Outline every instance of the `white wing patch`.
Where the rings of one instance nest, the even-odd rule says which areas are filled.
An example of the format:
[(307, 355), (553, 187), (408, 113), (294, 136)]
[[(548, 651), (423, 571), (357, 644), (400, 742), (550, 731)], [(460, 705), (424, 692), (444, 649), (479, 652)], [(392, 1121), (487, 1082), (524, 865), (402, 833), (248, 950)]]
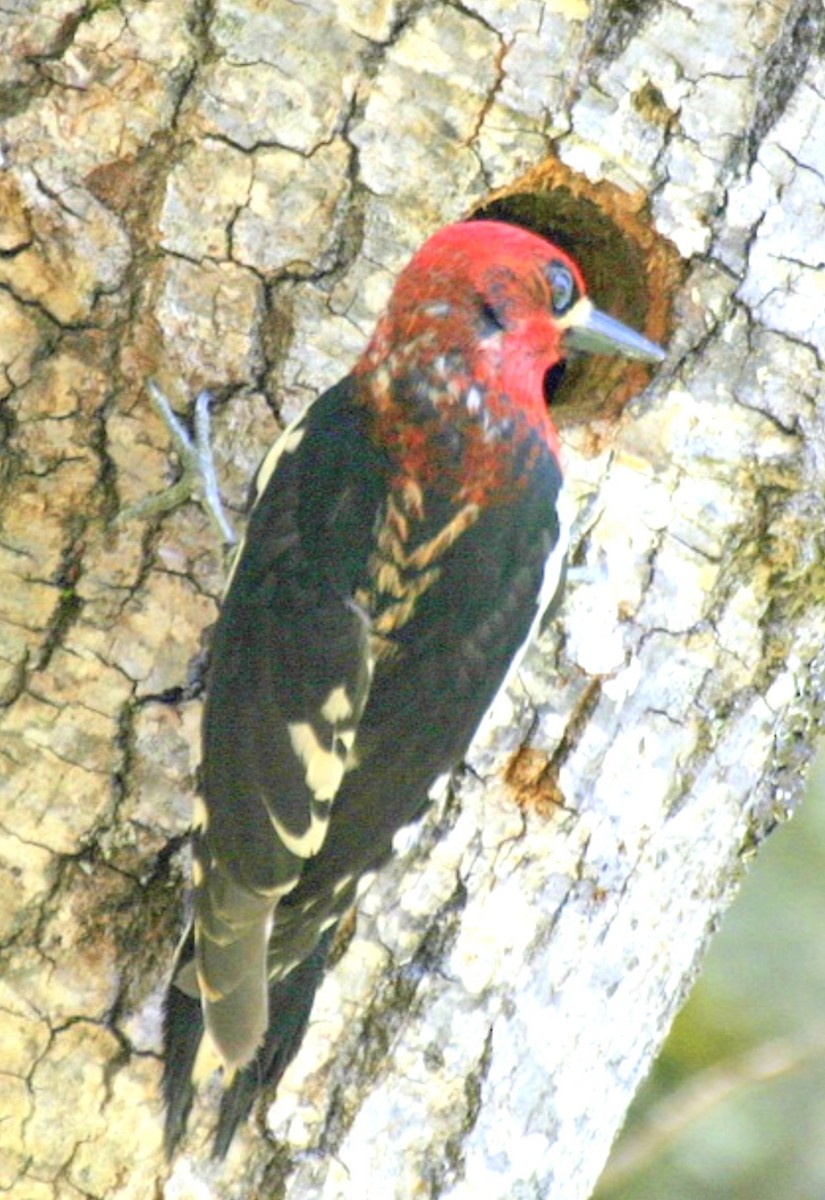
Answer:
[(572, 521), (573, 507), (563, 485), (557, 497), (557, 511), (559, 523), (558, 539), (546, 561), (541, 585), (536, 604), (536, 612), (527, 636), (509, 664), (507, 672), (500, 688), (500, 692), (504, 691), (514, 677), (528, 648), (534, 639), (541, 625), (545, 611), (555, 596), (562, 578), (568, 547), (570, 526)]
[(328, 821), (328, 815), (322, 816), (313, 811), (310, 816), (310, 824), (308, 828), (303, 834), (297, 835), (291, 832), (278, 818), (275, 814), (268, 810), (269, 818), (277, 836), (289, 852), (300, 858), (306, 859), (314, 856), (319, 852), (323, 844), (327, 829)]
[[(300, 426), (306, 414), (302, 414), (292, 422), (273, 443), (262, 461), (255, 478), (255, 496), (252, 508), (259, 501), (277, 467), (278, 463), (284, 454), (295, 452), (303, 439), (306, 430)], [(237, 567), (244, 553), (246, 541), (245, 536), (239, 542), (235, 549), (222, 594), (225, 600), (233, 581)]]
[[(537, 603), (537, 623), (539, 623), (545, 611), (555, 596), (561, 580), (569, 544), (569, 537), (573, 514), (573, 505), (563, 485), (557, 499), (557, 512), (559, 523), (558, 539), (546, 562), (540, 591)], [(535, 632), (535, 626), (531, 631), (530, 640)]]
[(325, 720), (334, 725), (351, 717), (353, 712), (352, 706), (344, 686), (337, 686), (331, 690), (320, 711)]
[(305, 414), (302, 414), (292, 422), (276, 440), (265, 456), (258, 470), (255, 481), (256, 501), (263, 494), (282, 456), (286, 453), (293, 453), (299, 446), (305, 434), (305, 429), (300, 426)]
[[(332, 727), (332, 749), (323, 744), (311, 722), (292, 722), (287, 726), (293, 751), (303, 765), (306, 785), (318, 805), (328, 805), (334, 800), (344, 775), (347, 764), (347, 758), (355, 739), (355, 730), (350, 728), (336, 729), (338, 722), (354, 716), (352, 704), (343, 685), (338, 685), (331, 690), (321, 709), (321, 715)], [(311, 810), (309, 827), (301, 834), (294, 833), (273, 813), (269, 811), (270, 820), (278, 837), (289, 852), (305, 860), (319, 852), (325, 838), (330, 812), (318, 812), (313, 805)]]
[(344, 762), (338, 754), (322, 745), (312, 725), (307, 722), (298, 722), (287, 725), (293, 750), (305, 767), (305, 781), (316, 800), (329, 802), (334, 799), (344, 774)]
[(355, 742), (356, 732), (354, 729), (343, 729), (341, 730), (336, 730), (334, 735), (336, 742), (339, 742), (348, 755), (352, 750)]

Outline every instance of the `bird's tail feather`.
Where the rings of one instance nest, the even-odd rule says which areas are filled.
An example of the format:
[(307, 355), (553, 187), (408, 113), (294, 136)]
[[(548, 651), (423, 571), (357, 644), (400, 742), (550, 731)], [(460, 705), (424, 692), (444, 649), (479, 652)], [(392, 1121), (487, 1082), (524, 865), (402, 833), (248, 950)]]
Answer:
[[(163, 1034), (164, 1040), (164, 1063), (163, 1090), (165, 1105), (165, 1148), (167, 1157), (171, 1158), (175, 1148), (184, 1133), (194, 1097), (193, 1073), (204, 1030), (202, 1010), (199, 998), (181, 990), (173, 981), (168, 988), (164, 1008)], [(177, 959), (178, 965), (184, 965), (194, 959), (194, 936), (191, 927), (180, 948)]]
[[(321, 981), (328, 951), (335, 931), (331, 928), (325, 932), (310, 955), (287, 975), (269, 986), (269, 1024), (262, 1044), (253, 1061), (237, 1073), (222, 1098), (213, 1151), (216, 1157), (223, 1158), (228, 1150), (237, 1127), (247, 1116), (260, 1090), (276, 1086), (301, 1044), (309, 1019), (315, 994)], [(204, 1032), (204, 1024), (200, 1000), (182, 989), (173, 981), (167, 993), (164, 1017), (164, 1037), (165, 1059), (163, 1087), (166, 1108), (165, 1141), (167, 1156), (171, 1156), (184, 1133), (194, 1097), (198, 1056)], [(175, 978), (179, 978), (194, 953), (194, 939), (190, 931), (182, 946)]]
[(213, 1152), (216, 1157), (223, 1158), (228, 1150), (238, 1124), (246, 1118), (259, 1091), (264, 1087), (274, 1090), (301, 1045), (309, 1019), (316, 991), (321, 981), (328, 952), (334, 933), (334, 928), (325, 932), (310, 955), (284, 977), (271, 985), (269, 991), (269, 1027), (255, 1060), (238, 1074), (222, 1099)]

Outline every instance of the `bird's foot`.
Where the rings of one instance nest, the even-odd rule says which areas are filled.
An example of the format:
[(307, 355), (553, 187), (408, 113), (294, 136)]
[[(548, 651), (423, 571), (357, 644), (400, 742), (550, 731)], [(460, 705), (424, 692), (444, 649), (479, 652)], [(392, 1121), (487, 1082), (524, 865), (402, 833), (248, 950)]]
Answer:
[(210, 406), (213, 396), (208, 390), (201, 391), (195, 400), (194, 436), (191, 435), (183, 422), (174, 411), (168, 399), (153, 380), (147, 384), (153, 406), (170, 431), (183, 468), (181, 478), (163, 492), (152, 495), (123, 510), (119, 515), (118, 521), (149, 517), (172, 511), (192, 497), (202, 501), (212, 522), (225, 544), (234, 545), (238, 539), (226, 515), (220, 495), (210, 437)]

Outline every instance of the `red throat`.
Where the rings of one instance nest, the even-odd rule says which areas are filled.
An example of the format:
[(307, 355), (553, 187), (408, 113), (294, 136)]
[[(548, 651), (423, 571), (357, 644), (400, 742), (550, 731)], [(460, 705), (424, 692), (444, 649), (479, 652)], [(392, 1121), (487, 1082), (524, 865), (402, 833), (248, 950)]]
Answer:
[(479, 355), (479, 373), (489, 378), (489, 404), (495, 415), (503, 417), (507, 414), (516, 415), (543, 438), (558, 459), (559, 453), (559, 439), (548, 410), (544, 389), (544, 382), (547, 372), (562, 360), (560, 335), (550, 319), (541, 314), (524, 323), (524, 327), (502, 338), (493, 362), (489, 361), (489, 355)]

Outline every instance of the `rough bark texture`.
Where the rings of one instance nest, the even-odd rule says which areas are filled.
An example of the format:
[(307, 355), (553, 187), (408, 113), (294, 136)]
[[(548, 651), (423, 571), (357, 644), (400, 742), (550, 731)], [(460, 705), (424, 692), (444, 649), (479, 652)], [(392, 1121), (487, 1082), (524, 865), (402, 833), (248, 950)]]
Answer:
[[(569, 1200), (589, 1195), (633, 1091), (656, 1052), (749, 851), (797, 796), (823, 702), (823, 355), (825, 351), (825, 21), (820, 0), (653, 3), (649, 0), (337, 0), (10, 0), (0, 10), (3, 171), (0, 175), (0, 687), (1, 1191), (10, 1200), (218, 1197)], [(144, 381), (154, 375), (182, 407), (205, 383), (218, 389), (217, 434), (225, 496), (240, 510), (246, 479), (276, 429), (351, 363), (406, 256), (437, 226), (466, 213), (547, 160), (613, 186), (684, 258), (667, 364), (620, 416), (565, 429), (566, 472), (578, 506), (573, 576), (563, 614), (527, 659), (515, 689), (495, 706), (462, 780), (363, 898), (354, 933), (323, 986), (309, 1036), (266, 1119), (271, 1139), (250, 1126), (222, 1169), (204, 1157), (213, 1096), (202, 1105), (185, 1153), (168, 1170), (159, 1156), (159, 1000), (181, 919), (184, 840), (196, 766), (203, 634), (213, 620), (226, 564), (202, 510), (192, 503), (163, 518), (116, 523), (120, 510), (171, 483), (168, 435), (148, 404)]]

